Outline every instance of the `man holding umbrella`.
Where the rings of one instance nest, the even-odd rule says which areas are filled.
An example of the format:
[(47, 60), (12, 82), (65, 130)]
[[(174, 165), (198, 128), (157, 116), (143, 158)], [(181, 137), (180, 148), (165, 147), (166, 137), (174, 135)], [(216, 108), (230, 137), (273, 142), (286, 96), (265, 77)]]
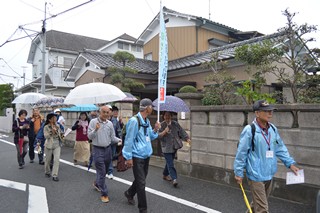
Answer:
[(127, 199), (129, 204), (133, 205), (135, 204), (134, 197), (137, 193), (138, 201), (138, 207), (140, 212), (147, 212), (147, 204), (146, 195), (145, 191), (146, 179), (148, 172), (149, 160), (152, 153), (152, 148), (151, 141), (158, 137), (158, 131), (160, 127), (160, 123), (156, 122), (154, 131), (153, 130), (147, 117), (152, 113), (153, 109), (151, 100), (147, 98), (140, 100), (139, 113), (131, 118), (128, 122), (126, 126), (126, 135), (125, 140), (124, 147), (122, 151), (123, 155), (126, 160), (126, 164), (129, 168), (133, 167), (134, 180), (132, 184), (128, 190), (124, 194)]
[(100, 109), (100, 113), (99, 117), (91, 120), (89, 124), (88, 133), (88, 139), (92, 140), (93, 150), (93, 158), (95, 163), (96, 169), (96, 180), (94, 183), (94, 187), (99, 191), (101, 191), (101, 201), (105, 203), (109, 202), (108, 191), (105, 181), (107, 170), (112, 159), (112, 154), (111, 145), (114, 143), (118, 143), (123, 141), (116, 137), (115, 134), (112, 122), (107, 120), (111, 112), (110, 108), (106, 106), (102, 106)]

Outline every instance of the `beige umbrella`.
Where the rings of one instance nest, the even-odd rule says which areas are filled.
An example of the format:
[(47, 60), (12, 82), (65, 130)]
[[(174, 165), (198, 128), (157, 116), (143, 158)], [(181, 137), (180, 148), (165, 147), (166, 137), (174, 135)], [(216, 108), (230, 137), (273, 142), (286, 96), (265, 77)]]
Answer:
[(33, 104), (35, 103), (42, 98), (44, 98), (48, 97), (40, 93), (35, 93), (29, 92), (31, 93), (24, 93), (15, 98), (12, 102), (14, 104)]
[(126, 96), (120, 89), (110, 84), (102, 83), (89, 83), (87, 84), (80, 85), (71, 90), (71, 91), (67, 96), (64, 101), (65, 104), (99, 104), (113, 102), (121, 100), (125, 98)]

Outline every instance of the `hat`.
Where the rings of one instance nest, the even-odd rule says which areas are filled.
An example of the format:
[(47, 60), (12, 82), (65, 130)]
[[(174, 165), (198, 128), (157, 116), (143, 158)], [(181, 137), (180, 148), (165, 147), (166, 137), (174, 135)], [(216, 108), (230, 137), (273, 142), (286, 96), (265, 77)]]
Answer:
[(254, 101), (253, 107), (253, 111), (261, 111), (259, 110), (269, 111), (276, 110), (276, 108), (264, 100), (259, 100), (255, 102)]
[(117, 106), (112, 106), (112, 111), (119, 111), (119, 110)]
[(49, 120), (53, 117), (56, 116), (57, 116), (57, 114), (50, 112), (52, 113), (47, 114), (46, 119)]
[(54, 113), (61, 112), (60, 109), (59, 110), (58, 108), (54, 110)]
[(152, 106), (152, 101), (150, 99), (146, 98), (145, 98), (141, 100), (140, 103), (140, 107), (143, 107)]
[(106, 105), (112, 112), (113, 108), (112, 106), (108, 104), (109, 105)]

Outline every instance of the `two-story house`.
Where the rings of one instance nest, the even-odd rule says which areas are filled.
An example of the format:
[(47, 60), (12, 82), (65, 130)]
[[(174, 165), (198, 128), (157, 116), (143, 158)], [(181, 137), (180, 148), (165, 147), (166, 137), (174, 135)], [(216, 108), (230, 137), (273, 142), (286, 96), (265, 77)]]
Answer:
[[(202, 90), (209, 84), (204, 80), (212, 71), (207, 68), (203, 68), (202, 64), (211, 61), (214, 54), (218, 54), (218, 60), (228, 60), (228, 72), (235, 77), (235, 82), (251, 79), (253, 73), (249, 74), (245, 71), (246, 68), (244, 64), (239, 62), (234, 59), (235, 53), (235, 48), (245, 44), (249, 44), (260, 43), (266, 40), (270, 40), (281, 43), (283, 35), (282, 33), (276, 33), (269, 35), (264, 35), (256, 31), (244, 32), (204, 18), (181, 13), (164, 7), (164, 16), (168, 39), (168, 54), (169, 62), (167, 79), (167, 94), (172, 94), (178, 92), (179, 88), (185, 85), (194, 85), (198, 90)], [(139, 74), (126, 76), (140, 81), (145, 84), (145, 89), (136, 89), (130, 93), (143, 97), (157, 98), (158, 71), (159, 33), (159, 12), (138, 38), (135, 43), (139, 45), (143, 45), (143, 55), (145, 60), (140, 59), (132, 63), (126, 65), (139, 70)], [(113, 66), (122, 66), (112, 59), (112, 55), (97, 51), (85, 51), (80, 54), (75, 63), (77, 66), (72, 66), (65, 80), (75, 81), (77, 85), (92, 82), (87, 80), (95, 78), (102, 82), (108, 83), (108, 67)], [(268, 92), (272, 92), (276, 90), (283, 91), (283, 86), (277, 83), (277, 79), (272, 75), (266, 75), (267, 81), (263, 91)], [(290, 97), (290, 92), (287, 88), (284, 94)], [(90, 67), (86, 65), (95, 65)]]
[[(191, 85), (196, 86), (199, 90), (203, 89), (204, 83), (203, 75), (207, 75), (209, 71), (200, 68), (201, 63), (205, 62), (211, 59), (210, 54), (204, 52), (220, 47), (240, 41), (260, 36), (263, 34), (256, 32), (242, 32), (233, 28), (212, 21), (207, 19), (177, 12), (168, 8), (164, 8), (164, 15), (168, 39), (168, 57), (169, 61), (167, 93), (169, 94), (176, 93), (183, 85)], [(140, 96), (156, 97), (157, 91), (157, 74), (158, 64), (157, 66), (159, 47), (159, 13), (154, 18), (133, 44), (143, 46), (142, 52), (144, 60), (138, 59), (133, 63), (127, 65), (139, 70), (138, 75), (129, 75), (127, 76), (145, 83), (146, 89), (136, 89), (133, 94)], [(74, 81), (76, 85), (92, 82), (92, 78), (98, 81), (108, 82), (108, 67), (113, 66), (122, 66), (113, 60), (111, 55), (101, 51), (96, 51), (86, 50), (79, 54), (79, 55), (67, 76), (66, 80)], [(204, 54), (209, 55), (207, 60), (197, 58)]]
[[(110, 41), (88, 37), (74, 34), (51, 30), (46, 33), (46, 65), (45, 88), (45, 94), (51, 96), (66, 96), (69, 92), (69, 91), (75, 87), (74, 81), (65, 81), (65, 79), (69, 70), (78, 57), (79, 53), (87, 49), (105, 52), (114, 53), (119, 50), (125, 50), (130, 52), (138, 58), (143, 58), (142, 46), (135, 43), (136, 39), (129, 35), (124, 34)], [(30, 92), (40, 92), (41, 88), (41, 77), (43, 65), (42, 60), (42, 42), (40, 34), (32, 42), (27, 61), (32, 64), (32, 82), (18, 89), (17, 92), (21, 93)]]

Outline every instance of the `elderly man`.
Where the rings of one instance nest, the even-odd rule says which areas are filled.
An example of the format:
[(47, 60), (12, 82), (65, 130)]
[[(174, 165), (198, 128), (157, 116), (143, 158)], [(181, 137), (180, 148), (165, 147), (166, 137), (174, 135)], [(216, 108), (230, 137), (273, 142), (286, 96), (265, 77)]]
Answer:
[(151, 114), (153, 110), (152, 105), (152, 100), (145, 98), (140, 101), (139, 113), (131, 118), (128, 122), (126, 126), (126, 132), (125, 143), (122, 151), (123, 155), (126, 160), (126, 164), (129, 168), (133, 167), (134, 180), (131, 186), (124, 194), (127, 199), (129, 204), (133, 205), (135, 204), (134, 197), (137, 193), (138, 201), (138, 207), (140, 212), (143, 213), (147, 212), (147, 204), (146, 195), (145, 191), (146, 179), (148, 172), (149, 160), (152, 153), (152, 148), (151, 141), (158, 137), (158, 131), (160, 127), (160, 123), (156, 122), (154, 131), (153, 130), (147, 117)]
[(122, 143), (121, 139), (116, 137), (115, 134), (112, 122), (108, 120), (109, 115), (111, 112), (110, 108), (106, 106), (102, 106), (100, 109), (100, 113), (99, 117), (91, 120), (89, 125), (88, 132), (88, 139), (92, 140), (93, 150), (93, 158), (95, 163), (96, 171), (96, 180), (93, 185), (97, 190), (101, 192), (101, 201), (105, 203), (109, 202), (108, 191), (107, 186), (105, 182), (106, 173), (111, 162), (112, 158), (112, 154), (111, 145), (114, 143)]
[(275, 108), (264, 100), (259, 100), (254, 103), (253, 108), (256, 117), (251, 125), (247, 125), (243, 130), (240, 136), (240, 140), (234, 164), (234, 168), (235, 178), (238, 183), (241, 184), (244, 176), (242, 171), (246, 168), (246, 173), (252, 194), (253, 200), (253, 212), (258, 213), (265, 213), (269, 212), (267, 200), (272, 188), (272, 179), (277, 170), (277, 157), (284, 163), (286, 167), (291, 169), (296, 175), (299, 169), (295, 166), (295, 162), (289, 153), (279, 134), (277, 129), (274, 125), (270, 123)]

